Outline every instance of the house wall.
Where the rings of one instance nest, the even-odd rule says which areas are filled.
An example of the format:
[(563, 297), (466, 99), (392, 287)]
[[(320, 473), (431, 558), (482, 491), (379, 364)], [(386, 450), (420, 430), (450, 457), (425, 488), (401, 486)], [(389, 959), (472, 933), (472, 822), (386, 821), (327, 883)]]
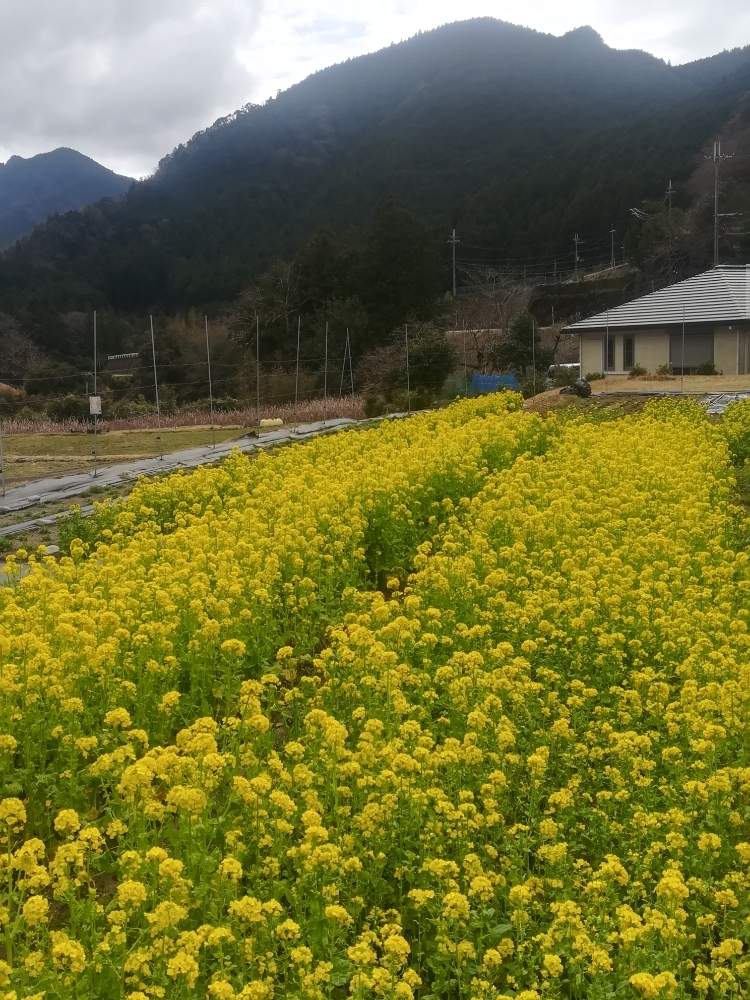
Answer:
[(737, 366), (738, 362), (738, 330), (725, 327), (714, 327), (714, 365), (717, 371), (724, 374), (739, 374)]
[(642, 330), (634, 329), (635, 343), (634, 347), (635, 365), (643, 368), (650, 373), (656, 373), (661, 366), (669, 364), (669, 333), (665, 330)]
[(580, 336), (580, 357), (581, 375), (584, 376), (589, 373), (598, 373), (603, 371), (603, 338), (601, 333), (597, 332), (582, 332)]
[(750, 331), (746, 330), (740, 333), (740, 355), (739, 374), (745, 374), (750, 373)]

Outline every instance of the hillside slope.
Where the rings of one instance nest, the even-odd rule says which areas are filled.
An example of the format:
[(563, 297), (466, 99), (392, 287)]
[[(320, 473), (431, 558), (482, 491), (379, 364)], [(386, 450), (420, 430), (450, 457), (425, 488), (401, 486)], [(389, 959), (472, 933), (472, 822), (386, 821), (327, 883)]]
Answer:
[(8, 246), (31, 231), (33, 227), (55, 214), (81, 208), (104, 198), (124, 194), (133, 182), (128, 178), (119, 175), (86, 156), (72, 149), (61, 148), (28, 158), (13, 156), (4, 164), (0, 164), (0, 248)]
[(97, 303), (123, 310), (171, 309), (227, 303), (276, 256), (290, 253), (323, 225), (354, 242), (384, 195), (393, 194), (443, 240), (449, 226), (457, 223), (466, 246), (476, 243), (527, 253), (566, 253), (574, 231), (604, 238), (613, 222), (623, 231), (631, 206), (662, 191), (668, 178), (688, 177), (705, 142), (733, 113), (741, 97), (750, 90), (750, 54), (746, 48), (676, 69), (642, 52), (612, 50), (588, 27), (558, 38), (487, 18), (454, 24), (318, 73), (261, 107), (247, 107), (204, 130), (164, 159), (153, 177), (134, 186), (122, 201), (102, 203), (45, 224), (0, 261), (0, 307), (13, 311), (33, 304), (60, 311)]

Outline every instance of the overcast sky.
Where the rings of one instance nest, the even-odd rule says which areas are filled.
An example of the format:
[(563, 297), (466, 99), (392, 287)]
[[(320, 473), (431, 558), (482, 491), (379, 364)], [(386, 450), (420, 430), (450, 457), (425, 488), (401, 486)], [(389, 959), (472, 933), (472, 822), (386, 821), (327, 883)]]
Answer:
[(260, 102), (326, 65), (370, 51), (457, 18), (488, 15), (556, 34), (590, 23), (613, 48), (640, 48), (674, 62), (683, 62), (750, 42), (750, 3), (746, 0), (605, 0), (493, 0), (465, 0), (460, 6), (446, 0), (370, 0), (366, 3), (329, 0), (0, 0), (0, 163), (14, 153), (27, 156), (63, 145), (77, 148), (120, 172), (140, 177), (152, 171), (160, 157), (197, 130), (248, 101)]

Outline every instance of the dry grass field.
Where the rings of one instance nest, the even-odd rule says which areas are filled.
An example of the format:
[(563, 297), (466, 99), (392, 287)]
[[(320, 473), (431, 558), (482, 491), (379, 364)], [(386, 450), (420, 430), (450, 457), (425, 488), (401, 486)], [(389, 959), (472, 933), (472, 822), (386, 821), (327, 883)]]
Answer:
[[(47, 476), (61, 475), (94, 468), (94, 434), (70, 433), (7, 434), (3, 439), (6, 481), (9, 486)], [(96, 461), (101, 465), (124, 461), (158, 456), (161, 452), (168, 453), (192, 447), (230, 440), (241, 436), (242, 428), (236, 427), (216, 427), (212, 433), (210, 427), (198, 427), (156, 430), (112, 431), (96, 434)]]

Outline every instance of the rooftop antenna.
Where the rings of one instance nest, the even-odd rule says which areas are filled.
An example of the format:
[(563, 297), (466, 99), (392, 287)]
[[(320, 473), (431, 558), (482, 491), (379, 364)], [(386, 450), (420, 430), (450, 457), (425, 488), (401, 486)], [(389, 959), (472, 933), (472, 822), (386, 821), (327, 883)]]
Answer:
[(614, 226), (609, 230), (611, 247), (610, 268), (613, 269), (615, 268), (615, 238), (616, 230)]

